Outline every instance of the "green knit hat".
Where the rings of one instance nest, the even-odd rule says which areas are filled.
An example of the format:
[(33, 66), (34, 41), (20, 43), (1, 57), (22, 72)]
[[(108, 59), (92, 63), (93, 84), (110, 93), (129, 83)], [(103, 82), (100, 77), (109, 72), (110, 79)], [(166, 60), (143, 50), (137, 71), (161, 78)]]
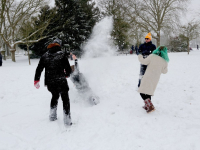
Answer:
[(152, 54), (158, 55), (158, 56), (162, 57), (165, 61), (169, 62), (169, 56), (168, 58), (167, 47), (165, 46), (160, 46), (155, 50), (154, 50)]

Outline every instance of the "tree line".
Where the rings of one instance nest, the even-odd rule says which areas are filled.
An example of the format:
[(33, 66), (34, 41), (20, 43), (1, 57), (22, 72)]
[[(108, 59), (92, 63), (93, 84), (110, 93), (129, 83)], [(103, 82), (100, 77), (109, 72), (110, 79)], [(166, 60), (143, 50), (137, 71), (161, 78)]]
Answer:
[(165, 43), (167, 38), (168, 40), (167, 45), (171, 51), (179, 51), (188, 50), (189, 55), (189, 49), (190, 41), (197, 38), (199, 35), (199, 21), (192, 20), (186, 24), (182, 25), (180, 22), (181, 15), (185, 12), (190, 0), (100, 0), (97, 5), (93, 0), (55, 0), (55, 6), (53, 7), (48, 6), (45, 0), (23, 0), (19, 1), (13, 0), (1, 0), (0, 3), (1, 6), (0, 11), (0, 49), (4, 56), (11, 54), (12, 58), (12, 61), (15, 61), (15, 56), (16, 46), (20, 46), (20, 48), (24, 49), (29, 53), (30, 48), (33, 52), (33, 55), (40, 56), (46, 52), (46, 46), (56, 38), (60, 38), (63, 42), (62, 46), (71, 51), (77, 51), (82, 52), (82, 46), (88, 39), (95, 24), (105, 16), (113, 16), (114, 27), (111, 35), (116, 46), (116, 49), (120, 50), (129, 49), (132, 44), (140, 46), (139, 45), (142, 41), (142, 39), (146, 33), (151, 32), (153, 37), (156, 41), (158, 47), (161, 43), (162, 36), (165, 35)]
[[(164, 43), (168, 47), (170, 51), (187, 51), (189, 52), (190, 41), (199, 37), (200, 31), (198, 18), (193, 18), (189, 21), (182, 24), (180, 18), (183, 18), (183, 15), (187, 13), (187, 7), (191, 0), (101, 0), (99, 6), (101, 6), (103, 12), (107, 15), (112, 15), (114, 20), (114, 29), (112, 34), (116, 44), (121, 50), (129, 48), (133, 44), (139, 46), (143, 41), (143, 37), (150, 31), (154, 40), (155, 39), (157, 47)], [(164, 40), (161, 38), (164, 37)]]
[(40, 56), (46, 52), (46, 46), (54, 39), (59, 37), (62, 41), (62, 46), (65, 46), (68, 50), (72, 51), (76, 50), (81, 52), (81, 45), (86, 42), (90, 35), (95, 24), (100, 18), (100, 12), (98, 8), (92, 0), (55, 0), (55, 6), (51, 8), (44, 0), (23, 0), (19, 1), (13, 0), (1, 0), (1, 7), (0, 12), (1, 18), (0, 27), (0, 31), (1, 51), (8, 54), (11, 53), (12, 59), (15, 63), (15, 58), (16, 46), (29, 51), (30, 48), (36, 56)]

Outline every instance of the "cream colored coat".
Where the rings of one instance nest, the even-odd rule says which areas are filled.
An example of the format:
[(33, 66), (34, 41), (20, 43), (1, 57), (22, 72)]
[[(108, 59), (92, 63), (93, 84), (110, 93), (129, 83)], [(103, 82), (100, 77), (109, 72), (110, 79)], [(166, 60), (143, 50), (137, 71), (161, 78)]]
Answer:
[(141, 81), (140, 88), (139, 86), (138, 92), (141, 93), (150, 95), (154, 95), (155, 90), (157, 86), (158, 82), (160, 78), (161, 73), (166, 74), (168, 71), (168, 67), (167, 69), (168, 64), (162, 57), (152, 54), (148, 56), (148, 57), (144, 59), (142, 55), (139, 55), (138, 58), (141, 63), (141, 64), (145, 65), (149, 65), (148, 66), (144, 75)]

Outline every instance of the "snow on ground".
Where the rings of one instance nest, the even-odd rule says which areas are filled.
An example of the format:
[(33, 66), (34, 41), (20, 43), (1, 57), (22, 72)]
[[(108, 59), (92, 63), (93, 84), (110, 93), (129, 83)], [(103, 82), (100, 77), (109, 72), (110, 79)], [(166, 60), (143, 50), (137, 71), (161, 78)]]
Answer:
[(180, 150), (200, 150), (200, 111), (199, 88), (200, 78), (199, 72), (200, 56), (200, 51), (194, 50), (188, 55), (185, 53), (169, 53), (170, 62), (168, 74), (162, 75), (154, 96), (152, 100), (156, 108), (155, 112), (148, 114), (142, 109), (143, 102), (136, 90), (139, 73), (139, 63), (136, 55), (125, 55), (94, 59), (80, 60), (80, 70), (86, 77), (92, 89), (100, 98), (100, 103), (96, 106), (90, 105), (88, 101), (83, 99), (78, 93), (71, 81), (68, 78), (68, 82), (70, 89), (69, 94), (71, 102), (71, 110), (73, 126), (66, 128), (63, 123), (62, 104), (61, 98), (59, 101), (58, 112), (58, 120), (51, 123), (48, 119), (51, 95), (44, 86), (44, 72), (40, 83), (41, 87), (38, 91), (33, 85), (34, 75), (38, 60), (31, 60), (32, 66), (28, 65), (27, 57), (19, 55), (16, 59), (16, 64), (8, 60), (3, 62), (3, 67), (0, 67), (0, 150), (99, 150)]

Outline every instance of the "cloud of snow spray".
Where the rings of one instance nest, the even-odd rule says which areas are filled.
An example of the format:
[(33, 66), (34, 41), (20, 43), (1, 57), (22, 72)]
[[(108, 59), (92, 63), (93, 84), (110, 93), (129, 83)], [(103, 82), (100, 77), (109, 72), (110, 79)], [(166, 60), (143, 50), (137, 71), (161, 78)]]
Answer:
[(111, 33), (113, 29), (113, 18), (111, 17), (106, 17), (103, 19), (98, 23), (94, 26), (91, 37), (90, 38), (87, 43), (83, 46), (84, 53), (84, 58), (102, 57), (107, 56), (111, 56), (115, 54), (115, 50), (116, 51), (111, 38)]
[[(83, 46), (84, 53), (83, 60), (79, 65), (80, 65), (80, 70), (84, 75), (91, 88), (94, 93), (97, 93), (101, 84), (99, 80), (97, 80), (101, 78), (102, 73), (105, 73), (105, 70), (109, 69), (110, 62), (109, 64), (110, 60), (105, 57), (109, 56), (113, 56), (115, 54), (116, 50), (116, 49), (111, 38), (111, 33), (113, 29), (113, 18), (111, 17), (105, 17), (105, 18), (95, 25), (93, 29), (92, 34), (90, 38), (87, 43)], [(91, 58), (96, 58), (99, 57), (98, 59), (93, 59)], [(101, 94), (97, 96), (101, 97)]]

